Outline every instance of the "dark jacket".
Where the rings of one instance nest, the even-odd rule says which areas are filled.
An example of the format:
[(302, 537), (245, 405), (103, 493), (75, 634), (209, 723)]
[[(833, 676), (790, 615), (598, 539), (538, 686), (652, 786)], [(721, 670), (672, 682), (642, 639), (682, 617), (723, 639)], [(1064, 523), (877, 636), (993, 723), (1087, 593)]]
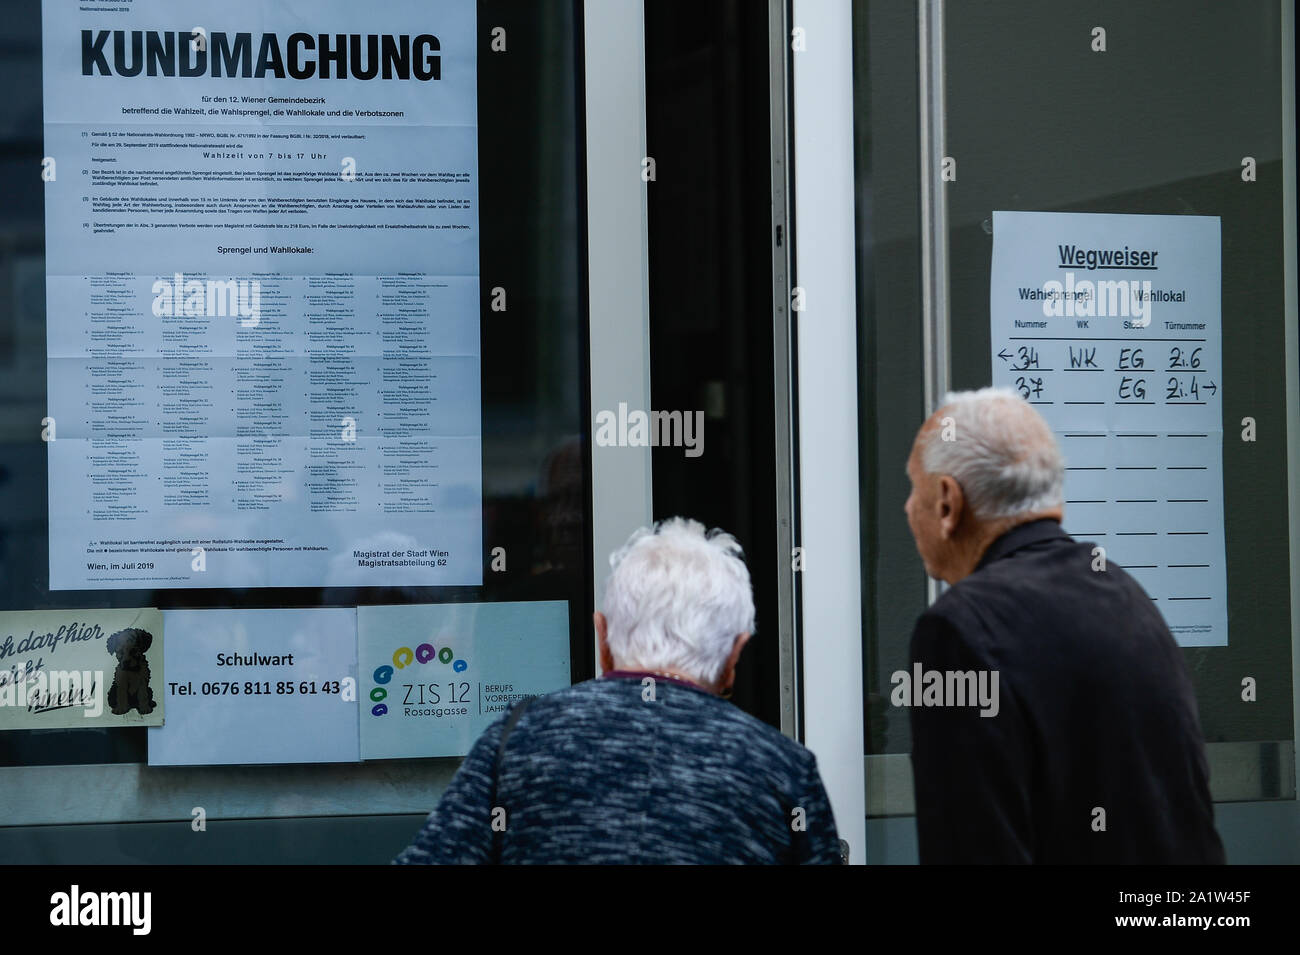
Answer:
[[(396, 863), (838, 863), (839, 845), (831, 809), (811, 752), (721, 698), (684, 683), (655, 677), (653, 701), (647, 701), (642, 674), (625, 674), (588, 681), (533, 700), (508, 737), (497, 794), (493, 795), (495, 766), (505, 715), (482, 733), (413, 844), (399, 854)], [(500, 858), (496, 854), (491, 823), (494, 805), (505, 809), (505, 831), (499, 834)]]
[(910, 650), (924, 671), (998, 671), (998, 715), (984, 716), (973, 706), (912, 706), (910, 710), (920, 862), (930, 863), (1223, 863), (1224, 851), (1214, 825), (1206, 759), (1194, 692), (1182, 654), (1151, 599), (1124, 570), (1112, 563), (1094, 572), (1093, 544), (1073, 541), (1053, 519), (1020, 524), (994, 542), (971, 575), (947, 590), (918, 621)]

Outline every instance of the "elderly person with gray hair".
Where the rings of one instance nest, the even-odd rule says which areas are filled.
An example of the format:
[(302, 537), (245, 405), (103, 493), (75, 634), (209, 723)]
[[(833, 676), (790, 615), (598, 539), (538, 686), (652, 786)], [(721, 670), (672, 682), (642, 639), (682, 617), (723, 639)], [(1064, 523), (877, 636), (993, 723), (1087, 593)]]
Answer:
[(728, 534), (709, 533), (697, 522), (674, 519), (637, 531), (612, 558), (603, 613), (594, 614), (603, 676), (517, 705), (481, 735), (416, 840), (397, 857), (397, 863), (837, 863), (840, 851), (831, 809), (811, 752), (727, 702), (739, 657), (755, 626), (751, 583), (737, 544)]
[(950, 395), (918, 433), (906, 468), (913, 488), (904, 508), (927, 573), (951, 585), (919, 619), (911, 641), (912, 670), (895, 688), (893, 702), (910, 708), (919, 850), (922, 863), (1223, 863), (1225, 853), (1215, 828), (1204, 745), (1187, 666), (1156, 606), (1132, 577), (1087, 542), (1076, 542), (1062, 530), (1064, 463), (1051, 429), (1034, 408), (1012, 391), (992, 388)]

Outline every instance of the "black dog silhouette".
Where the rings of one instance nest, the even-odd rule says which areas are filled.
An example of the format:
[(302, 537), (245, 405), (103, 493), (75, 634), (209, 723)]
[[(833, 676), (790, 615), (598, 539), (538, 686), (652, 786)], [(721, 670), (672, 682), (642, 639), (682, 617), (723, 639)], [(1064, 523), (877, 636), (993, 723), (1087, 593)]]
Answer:
[(107, 698), (112, 713), (118, 715), (127, 714), (133, 706), (143, 715), (151, 713), (155, 707), (154, 695), (150, 683), (151, 673), (149, 665), (144, 655), (151, 645), (153, 638), (149, 632), (138, 628), (128, 628), (109, 636), (106, 645), (108, 652), (117, 656), (118, 663)]

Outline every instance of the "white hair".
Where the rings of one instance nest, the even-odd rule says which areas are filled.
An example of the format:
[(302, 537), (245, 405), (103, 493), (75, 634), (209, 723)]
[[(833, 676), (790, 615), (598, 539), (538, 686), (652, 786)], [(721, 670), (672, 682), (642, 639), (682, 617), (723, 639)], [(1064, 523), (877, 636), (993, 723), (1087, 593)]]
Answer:
[(984, 388), (979, 390), (949, 393), (941, 405), (939, 425), (931, 428), (923, 440), (921, 463), (926, 473), (950, 475), (959, 483), (975, 517), (985, 520), (1013, 517), (1063, 506), (1064, 460), (1053, 433), (1041, 415), (1015, 391), (1005, 388)]
[(623, 547), (610, 556), (611, 573), (606, 584), (603, 610), (608, 622), (607, 640), (617, 666), (651, 670), (671, 668), (705, 684), (718, 681), (738, 634), (754, 630), (754, 608), (751, 582), (740, 546), (731, 535), (715, 530), (706, 534), (700, 522), (674, 517), (634, 532)]

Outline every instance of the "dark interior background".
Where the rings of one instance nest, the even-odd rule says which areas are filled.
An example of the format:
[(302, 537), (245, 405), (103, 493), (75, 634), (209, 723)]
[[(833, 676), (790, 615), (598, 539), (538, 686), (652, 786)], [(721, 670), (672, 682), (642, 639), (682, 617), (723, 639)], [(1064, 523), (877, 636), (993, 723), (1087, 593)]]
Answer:
[[(959, 158), (959, 178), (949, 189), (954, 388), (969, 388), (989, 381), (989, 291), (993, 209), (1217, 216), (1222, 220), (1223, 463), (1229, 646), (1185, 649), (1207, 742), (1289, 740), (1293, 737), (1285, 367), (1280, 4), (1267, 0), (1223, 4), (1153, 0), (1137, 5), (1111, 0), (1072, 11), (1016, 0), (992, 7), (948, 6), (948, 151)], [(1253, 415), (1261, 436), (1255, 443), (1240, 441), (1241, 419)], [(1093, 53), (1088, 40), (1095, 25), (1107, 28), (1107, 52)], [(1249, 705), (1241, 700), (1242, 677), (1256, 677), (1259, 697)], [(1241, 179), (1243, 156), (1255, 157), (1258, 177), (1250, 184)], [(1263, 765), (1265, 777), (1281, 767)]]
[(652, 453), (654, 518), (682, 515), (731, 532), (743, 546), (754, 587), (757, 631), (740, 660), (733, 702), (772, 725), (780, 722), (776, 582), (777, 578), (772, 283), (769, 84), (766, 5), (749, 0), (648, 0), (645, 5), (647, 139), (657, 178), (648, 184), (651, 399), (654, 410), (705, 411), (704, 452), (688, 459), (681, 448), (655, 448)]
[(926, 576), (902, 508), (911, 488), (904, 469), (916, 429), (924, 418), (921, 312), (918, 59), (917, 17), (913, 4), (856, 0), (853, 7), (856, 297), (857, 302), (859, 437), (864, 717), (867, 754), (910, 752), (908, 714), (889, 705), (890, 673), (907, 666), (909, 634), (927, 602)]
[[(1280, 7), (1271, 0), (1232, 3), (1111, 0), (1073, 7), (1009, 0), (995, 4), (949, 4), (945, 7), (947, 152), (957, 160), (957, 180), (948, 184), (952, 388), (976, 388), (990, 382), (989, 295), (993, 209), (1220, 216), (1222, 227), (1224, 489), (1228, 575), (1229, 647), (1185, 649), (1207, 743), (1292, 739), (1291, 589), (1287, 506)], [(909, 725), (886, 705), (891, 672), (906, 667), (912, 624), (925, 605), (925, 578), (901, 508), (909, 489), (902, 467), (922, 416), (916, 15), (910, 4), (856, 0), (854, 8), (864, 626), (868, 753), (909, 753)], [(1284, 783), (1275, 748), (1260, 747), (1263, 792), (1277, 794)], [(1254, 444), (1239, 441), (1240, 420), (1253, 415), (1261, 436)], [(1258, 680), (1258, 702), (1241, 703), (1241, 678)], [(1099, 25), (1107, 29), (1107, 52), (1091, 51), (1091, 30)], [(1243, 156), (1257, 159), (1257, 181), (1241, 182)]]

